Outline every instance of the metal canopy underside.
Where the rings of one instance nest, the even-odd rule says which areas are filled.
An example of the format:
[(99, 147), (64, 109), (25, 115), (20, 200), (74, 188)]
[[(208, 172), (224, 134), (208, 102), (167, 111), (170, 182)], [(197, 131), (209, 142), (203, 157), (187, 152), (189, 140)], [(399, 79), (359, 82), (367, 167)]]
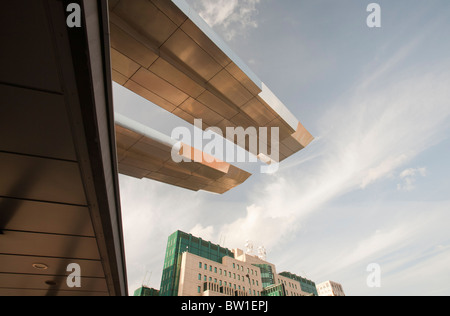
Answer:
[[(122, 237), (113, 118), (108, 34), (104, 31), (107, 27), (107, 1), (78, 1), (88, 22), (79, 30), (66, 28), (65, 1), (47, 0), (37, 1), (15, 0), (2, 3), (0, 14), (0, 38), (2, 45), (0, 53), (0, 94), (2, 98), (0, 108), (0, 295), (39, 296), (86, 296), (127, 295), (127, 287)], [(81, 288), (67, 287), (68, 264), (77, 263), (81, 269)]]
[[(116, 136), (119, 167), (119, 172), (126, 175), (140, 179), (145, 178), (162, 182), (194, 191), (202, 190), (218, 194), (222, 194), (241, 184), (249, 178), (250, 174), (228, 163), (220, 161), (185, 144), (180, 143), (178, 149), (176, 142), (164, 135), (118, 114), (116, 114)], [(185, 162), (175, 163), (172, 158), (172, 152), (175, 147), (175, 153), (180, 159), (185, 158)]]
[[(255, 127), (257, 131), (261, 127), (278, 127), (280, 136), (278, 161), (282, 161), (307, 146), (314, 139), (311, 135), (282, 103), (214, 33), (198, 15), (182, 0), (113, 0), (109, 2), (110, 12), (111, 51), (113, 72), (112, 76), (114, 81), (128, 89), (194, 125), (194, 119), (203, 119), (203, 129), (210, 127), (219, 127), (226, 136), (226, 127)], [(269, 140), (268, 145), (269, 154), (272, 145)], [(258, 156), (262, 151), (258, 149), (254, 154)], [(248, 150), (234, 139), (229, 139)]]

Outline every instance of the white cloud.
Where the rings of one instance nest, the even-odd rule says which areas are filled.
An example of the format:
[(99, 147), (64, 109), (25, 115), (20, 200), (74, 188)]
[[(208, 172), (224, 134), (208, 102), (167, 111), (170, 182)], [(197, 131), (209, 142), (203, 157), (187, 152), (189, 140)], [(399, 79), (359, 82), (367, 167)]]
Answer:
[(399, 177), (403, 181), (397, 185), (397, 189), (401, 191), (411, 191), (415, 189), (416, 178), (419, 176), (425, 177), (427, 172), (427, 168), (411, 168), (405, 170), (401, 172)]
[(120, 175), (119, 178), (123, 227), (129, 290), (131, 295), (141, 285), (146, 275), (153, 275), (149, 281), (152, 287), (159, 288), (167, 241), (170, 234), (178, 230), (188, 231), (198, 223), (197, 216), (202, 200), (198, 195), (189, 191), (173, 187), (150, 180), (140, 180)]
[(201, 1), (191, 3), (199, 13), (202, 18), (212, 27), (218, 27), (223, 33), (227, 40), (232, 40), (238, 33), (241, 34), (248, 28), (255, 28), (259, 26), (256, 20), (257, 10), (257, 6), (260, 2), (260, 0), (199, 0)]
[[(294, 163), (271, 178), (263, 178), (260, 187), (256, 188), (251, 197), (251, 204), (245, 216), (223, 227), (228, 235), (238, 236), (246, 231), (247, 235), (240, 238), (260, 239), (268, 245), (275, 247), (291, 236), (301, 226), (302, 220), (324, 207), (335, 198), (356, 190), (364, 189), (377, 181), (393, 176), (399, 168), (425, 150), (445, 138), (444, 130), (450, 114), (448, 103), (450, 96), (450, 66), (448, 60), (429, 69), (414, 67), (397, 71), (400, 63), (411, 55), (419, 45), (415, 44), (406, 46), (379, 67), (375, 63), (373, 72), (368, 72), (368, 76), (359, 80), (346, 96), (336, 102), (320, 122), (320, 134), (316, 141), (296, 157), (301, 163)], [(303, 157), (311, 153), (315, 157), (312, 161)], [(418, 168), (417, 173), (421, 174), (425, 171)], [(404, 179), (411, 179), (406, 173)], [(411, 183), (406, 187), (411, 188)]]
[(369, 185), (381, 178), (385, 176), (390, 174), (396, 167), (400, 165), (409, 158), (405, 155), (401, 155), (397, 157), (390, 157), (385, 160), (378, 165), (374, 167), (367, 170), (367, 174), (362, 178), (361, 184), (361, 188), (365, 188)]
[(410, 177), (414, 177), (418, 174), (422, 176), (426, 176), (426, 168), (409, 168), (411, 169), (407, 169), (402, 172), (401, 171), (400, 178), (402, 178), (402, 179)]
[[(426, 294), (436, 290), (444, 292), (449, 280), (445, 272), (448, 267), (449, 251), (448, 240), (442, 239), (449, 217), (448, 209), (450, 205), (450, 201), (426, 202), (384, 202), (374, 206), (372, 210), (353, 204), (332, 209), (322, 214), (319, 227), (314, 227), (286, 247), (288, 252), (281, 251), (281, 258), (277, 256), (277, 263), (285, 261), (287, 268), (292, 271), (307, 270), (309, 278), (317, 282), (330, 279), (343, 283), (345, 292), (349, 295), (402, 295), (412, 293)], [(366, 269), (370, 263), (380, 264), (382, 271), (382, 288), (377, 290), (367, 287), (366, 280), (369, 275)], [(424, 271), (427, 264), (430, 271), (436, 271), (436, 273)], [(314, 225), (309, 220), (306, 225)], [(445, 262), (440, 261), (445, 258)]]
[(358, 242), (350, 252), (348, 249), (335, 259), (336, 264), (329, 268), (328, 274), (333, 272), (331, 271), (337, 271), (356, 264), (362, 261), (368, 263), (374, 258), (378, 257), (380, 253), (390, 252), (396, 249), (403, 247), (416, 232), (413, 228), (418, 226), (417, 223), (409, 222), (407, 226), (405, 223), (397, 225), (389, 230), (378, 230), (368, 237)]
[[(448, 269), (450, 262), (450, 251), (437, 251), (436, 253), (417, 261), (410, 257), (405, 260), (405, 267), (398, 273), (392, 273), (383, 279), (384, 285), (391, 294), (388, 295), (398, 295), (399, 292), (403, 295), (408, 295), (417, 296), (418, 294), (424, 296), (448, 296), (450, 288), (449, 283), (450, 279), (448, 275)], [(396, 271), (396, 266), (392, 264), (386, 266), (385, 269), (388, 273), (391, 271)], [(421, 285), (418, 290), (418, 285)]]
[(204, 227), (200, 223), (196, 225), (188, 232), (194, 236), (199, 236), (203, 239), (205, 240), (214, 241), (214, 228), (215, 227), (211, 226)]

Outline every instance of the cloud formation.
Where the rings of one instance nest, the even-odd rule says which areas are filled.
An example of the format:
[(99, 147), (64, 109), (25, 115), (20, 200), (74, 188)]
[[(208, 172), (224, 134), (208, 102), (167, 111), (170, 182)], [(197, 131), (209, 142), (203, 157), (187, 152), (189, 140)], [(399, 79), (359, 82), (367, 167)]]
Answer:
[[(372, 65), (373, 69), (350, 89), (350, 93), (334, 104), (319, 124), (320, 134), (316, 141), (301, 153), (277, 174), (271, 178), (263, 178), (261, 188), (255, 188), (244, 217), (222, 227), (220, 232), (233, 237), (236, 244), (248, 238), (262, 241), (269, 249), (284, 242), (300, 228), (303, 220), (313, 213), (319, 211), (334, 199), (347, 193), (365, 189), (376, 182), (393, 177), (397, 170), (421, 153), (444, 138), (446, 125), (450, 116), (450, 108), (447, 103), (450, 98), (450, 66), (448, 60), (432, 68), (413, 67), (399, 72), (399, 65), (413, 54), (419, 46), (415, 39), (413, 44), (409, 43), (384, 63)], [(403, 189), (412, 189), (414, 176), (424, 174), (425, 169), (409, 169), (402, 172)], [(305, 159), (303, 155), (312, 155), (315, 159)]]
[(399, 177), (403, 181), (397, 185), (397, 189), (400, 191), (411, 191), (415, 189), (415, 185), (416, 179), (419, 176), (425, 177), (427, 172), (427, 168), (410, 168), (401, 172)]
[(226, 40), (232, 40), (237, 34), (243, 34), (248, 28), (257, 28), (258, 24), (255, 18), (258, 12), (257, 7), (261, 0), (201, 0), (197, 2), (192, 2), (193, 7), (208, 24), (212, 27), (218, 28), (224, 35)]

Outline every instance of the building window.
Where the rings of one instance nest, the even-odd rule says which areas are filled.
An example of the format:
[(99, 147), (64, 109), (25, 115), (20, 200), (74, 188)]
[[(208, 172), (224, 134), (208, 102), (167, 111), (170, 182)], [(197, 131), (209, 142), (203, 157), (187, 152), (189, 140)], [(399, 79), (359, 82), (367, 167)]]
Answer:
[(202, 281), (201, 280), (201, 274), (198, 274), (198, 280)]
[(234, 262), (233, 264), (233, 268), (235, 268), (236, 267)]
[(217, 267), (214, 268), (215, 271), (213, 272), (217, 273)]
[(202, 268), (202, 264), (203, 263), (199, 262), (199, 268)]
[(207, 276), (205, 274), (204, 276), (204, 280), (206, 283), (207, 279)]
[(206, 271), (207, 269), (207, 264), (204, 265), (205, 269)]
[(201, 286), (198, 286), (198, 292), (200, 295), (201, 291)]

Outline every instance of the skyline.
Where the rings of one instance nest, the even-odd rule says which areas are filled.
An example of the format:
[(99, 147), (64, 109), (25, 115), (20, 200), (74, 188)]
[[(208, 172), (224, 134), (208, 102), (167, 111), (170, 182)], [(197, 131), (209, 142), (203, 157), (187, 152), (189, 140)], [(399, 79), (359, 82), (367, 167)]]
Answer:
[[(260, 78), (264, 80), (316, 138), (308, 148), (285, 161), (275, 175), (256, 174), (239, 188), (222, 196), (191, 192), (150, 181), (139, 181), (120, 175), (120, 179), (125, 246), (130, 294), (136, 289), (147, 271), (152, 271), (151, 285), (158, 289), (167, 238), (173, 231), (182, 230), (215, 243), (224, 239), (226, 248), (243, 248), (247, 239), (267, 248), (269, 260), (284, 270), (299, 274), (318, 283), (329, 280), (341, 283), (347, 295), (450, 295), (448, 268), (450, 261), (450, 237), (447, 231), (450, 184), (448, 178), (450, 99), (448, 89), (450, 78), (449, 44), (446, 40), (450, 22), (446, 21), (450, 7), (445, 1), (434, 1), (426, 5), (421, 3), (377, 1), (381, 6), (382, 28), (368, 29), (366, 7), (371, 2), (291, 1), (250, 0), (246, 1), (188, 1)], [(131, 111), (140, 118), (140, 101), (114, 84), (115, 105), (118, 111)], [(155, 107), (152, 116), (141, 117), (164, 133), (182, 123)], [(369, 288), (365, 282), (369, 274), (366, 269), (370, 263), (380, 264), (382, 272), (380, 288)]]

